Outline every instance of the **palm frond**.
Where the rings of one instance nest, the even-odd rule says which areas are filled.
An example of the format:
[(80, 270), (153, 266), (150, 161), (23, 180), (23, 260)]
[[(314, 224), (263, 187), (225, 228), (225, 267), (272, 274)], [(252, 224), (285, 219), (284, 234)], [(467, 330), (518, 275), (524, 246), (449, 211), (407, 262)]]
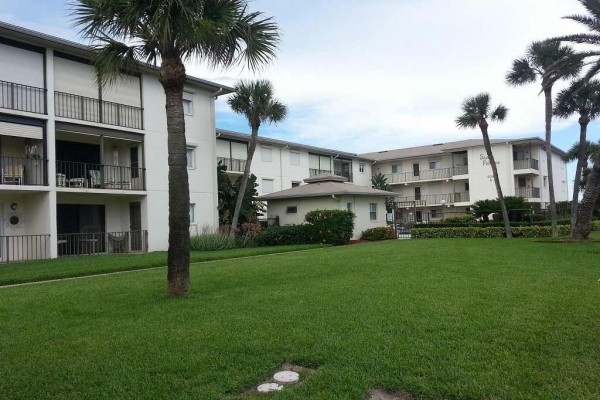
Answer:
[(497, 121), (501, 122), (505, 120), (508, 114), (508, 108), (503, 105), (499, 105), (493, 112), (490, 117), (492, 121)]
[(99, 86), (103, 86), (107, 84), (112, 84), (120, 77), (122, 77), (121, 72), (126, 71), (137, 71), (139, 67), (138, 61), (146, 55), (143, 46), (129, 46), (124, 43), (113, 40), (107, 37), (103, 39), (103, 43), (93, 46), (96, 51), (94, 62), (96, 69), (96, 79)]
[(526, 58), (520, 58), (513, 61), (513, 65), (511, 69), (506, 76), (506, 81), (509, 85), (514, 86), (518, 86), (526, 84), (535, 82), (537, 77), (536, 71), (532, 67), (528, 59)]
[(455, 121), (457, 127), (461, 129), (476, 128), (479, 121), (472, 115), (465, 115), (458, 116)]
[(244, 115), (248, 121), (250, 127), (257, 129), (263, 123), (276, 123), (282, 121), (287, 116), (287, 106), (275, 98), (273, 86), (269, 80), (245, 81), (241, 80), (235, 87), (236, 91), (228, 100), (228, 104), (234, 112)]

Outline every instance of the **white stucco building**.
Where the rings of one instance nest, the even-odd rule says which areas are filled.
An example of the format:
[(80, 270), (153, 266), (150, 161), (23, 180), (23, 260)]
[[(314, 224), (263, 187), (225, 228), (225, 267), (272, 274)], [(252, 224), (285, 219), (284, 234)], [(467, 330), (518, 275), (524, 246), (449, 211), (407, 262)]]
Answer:
[[(95, 84), (95, 72), (90, 60), (94, 54), (85, 46), (0, 22), (0, 261), (52, 257), (68, 254), (160, 250), (167, 249), (168, 199), (167, 133), (163, 90), (158, 80), (158, 69), (143, 64), (135, 71), (123, 74), (114, 85), (100, 88)], [(185, 87), (184, 100), (192, 224), (216, 226), (218, 222), (217, 212), (214, 103), (217, 96), (233, 92), (230, 88), (190, 76)]]

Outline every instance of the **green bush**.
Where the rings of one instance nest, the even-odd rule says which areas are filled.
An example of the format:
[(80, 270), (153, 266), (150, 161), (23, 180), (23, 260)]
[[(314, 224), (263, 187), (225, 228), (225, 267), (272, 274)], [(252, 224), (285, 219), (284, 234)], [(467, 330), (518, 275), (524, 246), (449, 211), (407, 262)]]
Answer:
[[(418, 228), (440, 228), (463, 227), (476, 227), (480, 228), (485, 227), (503, 227), (505, 223), (501, 222), (483, 222), (461, 223), (452, 223), (438, 222), (440, 223), (418, 224)], [(530, 226), (550, 226), (552, 221), (544, 220), (542, 221), (536, 221), (532, 223), (526, 222), (512, 222), (509, 224), (513, 227)], [(566, 219), (562, 220), (558, 220), (557, 223), (559, 225), (570, 225), (570, 220)]]
[(379, 227), (375, 228), (372, 228), (365, 231), (361, 234), (361, 240), (376, 241), (394, 239), (395, 237), (393, 229), (390, 227)]
[[(413, 228), (411, 232), (413, 238), (423, 239), (440, 238), (496, 238), (503, 237), (505, 233), (503, 227), (448, 227), (444, 228)], [(547, 237), (551, 237), (551, 226), (520, 226), (512, 228), (513, 236), (518, 237), (536, 238)], [(570, 227), (567, 225), (559, 225), (559, 236), (568, 236)]]
[(330, 244), (335, 246), (348, 244), (353, 234), (355, 214), (349, 211), (339, 210), (317, 210), (307, 213), (305, 217), (306, 221), (314, 227), (314, 232), (318, 237), (319, 243)]
[(302, 225), (290, 225), (275, 227), (270, 227), (262, 231), (259, 235), (254, 238), (254, 243), (259, 246), (273, 246), (282, 245), (309, 244), (320, 243), (318, 235), (316, 235), (314, 226), (307, 224)]
[(474, 215), (470, 214), (463, 214), (455, 216), (451, 217), (445, 218), (439, 223), (453, 224), (454, 223), (475, 223), (476, 221)]
[(598, 221), (592, 221), (592, 230), (595, 231), (600, 231), (600, 220), (596, 220)]
[(206, 233), (200, 235), (192, 236), (190, 239), (190, 249), (194, 251), (213, 251), (229, 249), (239, 247), (239, 240), (236, 238), (230, 239), (228, 234), (222, 233)]

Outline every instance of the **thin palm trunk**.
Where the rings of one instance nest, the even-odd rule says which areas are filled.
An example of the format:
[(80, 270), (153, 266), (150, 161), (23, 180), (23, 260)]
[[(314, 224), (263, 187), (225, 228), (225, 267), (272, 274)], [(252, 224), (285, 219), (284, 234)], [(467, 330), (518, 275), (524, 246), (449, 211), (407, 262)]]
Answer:
[(488, 158), (492, 168), (493, 176), (499, 201), (501, 206), (502, 213), (506, 236), (508, 238), (512, 238), (512, 233), (510, 223), (506, 206), (503, 194), (501, 187), (496, 163), (492, 151), (490, 140), (488, 134), (487, 121), (483, 121), (479, 124), (481, 129), (485, 148)]
[(165, 57), (160, 70), (160, 81), (165, 91), (168, 140), (168, 162), (169, 170), (168, 174), (169, 196), (169, 245), (168, 252), (167, 293), (169, 297), (178, 297), (185, 296), (189, 290), (189, 263), (190, 259), (189, 208), (190, 202), (186, 150), (185, 123), (183, 109), (183, 89), (186, 76), (184, 67), (180, 59), (175, 57)]
[(574, 238), (575, 232), (575, 225), (577, 220), (579, 201), (579, 197), (581, 181), (582, 171), (587, 160), (586, 154), (587, 136), (587, 127), (590, 120), (588, 116), (582, 115), (579, 120), (580, 126), (580, 136), (578, 158), (574, 182), (571, 217), (571, 229), (570, 234), (571, 238)]
[(551, 139), (552, 130), (551, 132), (553, 112), (552, 89), (551, 87), (544, 89), (545, 101), (545, 132), (546, 152), (548, 181), (550, 209), (551, 229), (552, 237), (558, 237), (556, 206), (554, 186), (553, 169)]
[(587, 240), (591, 230), (591, 225), (594, 209), (600, 198), (600, 163), (595, 163), (590, 173), (582, 201), (579, 207), (573, 237), (571, 238), (579, 240)]
[(249, 179), (251, 166), (256, 146), (258, 132), (258, 128), (252, 127), (251, 139), (249, 145), (247, 154), (247, 158), (245, 167), (237, 198), (229, 236), (231, 238), (235, 237), (236, 230), (242, 205), (246, 191), (247, 185)]

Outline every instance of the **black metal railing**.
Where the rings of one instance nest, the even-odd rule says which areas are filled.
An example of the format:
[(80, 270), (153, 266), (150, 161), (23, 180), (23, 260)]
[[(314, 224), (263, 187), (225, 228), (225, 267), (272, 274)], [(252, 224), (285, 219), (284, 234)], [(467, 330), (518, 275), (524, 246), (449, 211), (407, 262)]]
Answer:
[(232, 172), (243, 172), (245, 168), (246, 164), (246, 160), (232, 158), (222, 157), (217, 157), (217, 162), (227, 167), (227, 171)]
[(0, 108), (16, 110), (41, 114), (46, 114), (46, 89), (10, 82), (0, 80)]
[(312, 177), (317, 176), (323, 174), (331, 174), (332, 172), (331, 170), (327, 170), (317, 169), (310, 168), (309, 171), (309, 176)]
[(114, 232), (80, 233), (58, 234), (57, 238), (58, 252), (58, 256), (81, 255), (117, 254), (134, 253), (143, 253), (147, 252), (148, 248), (147, 242), (148, 234), (146, 230), (138, 231)]
[(540, 192), (541, 194), (540, 188), (530, 187), (526, 187), (524, 188), (516, 188), (515, 193), (517, 197), (522, 197), (526, 199), (539, 198), (541, 198)]
[(143, 129), (143, 109), (138, 107), (91, 98), (73, 94), (56, 91), (54, 95), (55, 101), (55, 116), (60, 117), (69, 118), (118, 126), (137, 129)]
[(4, 185), (24, 185), (43, 186), (48, 185), (47, 174), (47, 160), (39, 158), (24, 158), (18, 157), (2, 156), (0, 159), (1, 172), (0, 170), (0, 183)]
[(353, 175), (352, 173), (348, 171), (344, 171), (336, 170), (335, 172), (334, 170), (334, 174), (338, 176), (342, 176), (348, 179), (348, 182), (353, 182)]
[(457, 192), (455, 193), (437, 194), (414, 196), (395, 197), (395, 201), (398, 207), (422, 207), (432, 205), (442, 205), (463, 202), (470, 202), (470, 197), (469, 192)]
[(145, 168), (135, 168), (131, 167), (64, 161), (56, 160), (56, 187), (103, 189), (132, 190), (145, 190)]
[(514, 170), (530, 169), (539, 170), (539, 161), (536, 159), (523, 159), (521, 160), (514, 160)]
[(0, 236), (0, 261), (5, 263), (18, 261), (37, 260), (50, 258), (50, 234), (40, 234), (38, 235)]

